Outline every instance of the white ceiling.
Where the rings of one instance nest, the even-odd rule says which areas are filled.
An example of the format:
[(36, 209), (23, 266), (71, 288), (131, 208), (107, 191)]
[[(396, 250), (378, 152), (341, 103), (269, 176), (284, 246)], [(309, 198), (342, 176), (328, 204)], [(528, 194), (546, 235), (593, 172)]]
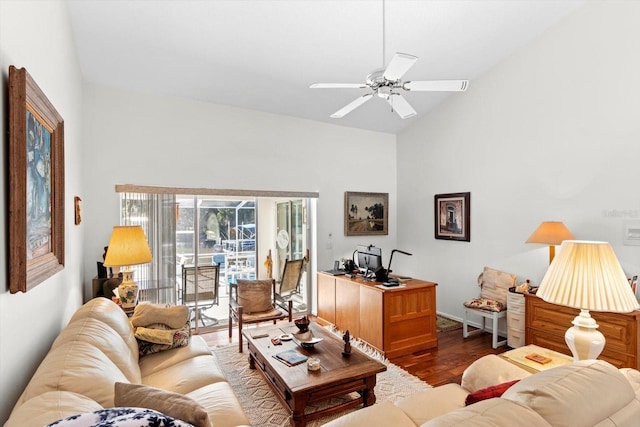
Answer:
[(529, 42), (559, 19), (583, 4), (585, 0), (509, 0), (423, 1), (385, 0), (385, 58), (383, 62), (383, 0), (69, 0), (69, 11), (83, 77), (86, 81), (141, 92), (191, 98), (209, 102), (389, 133), (398, 133), (449, 96), (464, 97), (465, 93), (446, 94), (433, 92), (404, 93), (418, 115), (405, 120), (400, 119), (383, 99), (375, 98), (342, 119), (333, 119), (328, 116), (367, 91), (363, 89), (309, 89), (310, 83), (321, 82), (363, 83), (367, 74), (385, 65), (395, 51), (417, 55), (419, 59), (402, 80), (469, 79), (469, 91), (473, 90), (474, 79)]

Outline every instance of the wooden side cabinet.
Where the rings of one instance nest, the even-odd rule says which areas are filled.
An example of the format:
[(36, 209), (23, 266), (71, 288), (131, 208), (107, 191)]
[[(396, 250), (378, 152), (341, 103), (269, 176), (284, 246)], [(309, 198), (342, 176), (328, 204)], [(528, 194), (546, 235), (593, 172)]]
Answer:
[(394, 357), (437, 346), (436, 315), (436, 283), (413, 279), (403, 287), (384, 289), (378, 288), (379, 283), (339, 276), (335, 277), (324, 273), (318, 273), (317, 280), (318, 322), (322, 324), (332, 324), (342, 331), (349, 330), (352, 336), (360, 338), (381, 351), (388, 357)]
[(322, 323), (335, 324), (336, 322), (335, 314), (336, 310), (336, 282), (334, 277), (327, 274), (317, 274), (317, 309), (318, 311), (317, 316), (321, 324)]
[[(640, 369), (640, 310), (629, 313), (589, 312), (599, 325), (599, 329), (605, 337), (606, 341), (605, 347), (599, 358), (607, 361), (619, 368), (625, 367)], [(525, 294), (526, 308), (526, 344), (533, 344), (566, 354), (571, 355), (570, 351), (565, 343), (564, 334), (571, 325), (572, 320), (578, 315), (579, 310), (549, 303), (534, 295)]]

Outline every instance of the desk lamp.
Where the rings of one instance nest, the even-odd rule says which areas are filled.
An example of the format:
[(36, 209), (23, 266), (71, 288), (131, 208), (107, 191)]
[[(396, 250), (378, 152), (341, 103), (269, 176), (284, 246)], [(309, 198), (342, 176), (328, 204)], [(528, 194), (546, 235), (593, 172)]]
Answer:
[(135, 265), (147, 263), (152, 261), (152, 255), (143, 230), (140, 226), (115, 226), (113, 229), (104, 263), (108, 267), (127, 267), (122, 273), (123, 277), (122, 283), (118, 286), (118, 290), (123, 308), (134, 308), (137, 302), (138, 287), (133, 278), (134, 272), (129, 267)]
[(560, 245), (565, 240), (573, 240), (575, 238), (562, 222), (554, 221), (547, 221), (540, 224), (540, 225), (526, 241), (525, 243), (532, 243), (549, 244), (549, 264), (553, 261), (555, 254), (555, 245)]
[(638, 302), (629, 285), (627, 278), (610, 245), (606, 242), (565, 240), (561, 245), (559, 255), (554, 259), (541, 282), (536, 294), (547, 302), (579, 309), (580, 313), (572, 322), (574, 326), (569, 328), (565, 334), (565, 340), (573, 355), (574, 360), (596, 359), (605, 346), (605, 337), (597, 330), (598, 326), (588, 310), (625, 313), (638, 309)]

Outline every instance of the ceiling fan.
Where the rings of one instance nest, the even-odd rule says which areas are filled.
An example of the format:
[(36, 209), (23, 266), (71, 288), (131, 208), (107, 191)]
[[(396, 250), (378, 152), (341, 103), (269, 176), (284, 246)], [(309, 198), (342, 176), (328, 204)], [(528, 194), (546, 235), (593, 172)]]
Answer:
[(397, 114), (404, 120), (417, 114), (416, 112), (401, 94), (399, 90), (408, 91), (444, 91), (461, 92), (467, 90), (468, 80), (443, 80), (421, 81), (402, 81), (401, 77), (414, 65), (418, 58), (412, 55), (403, 53), (395, 53), (386, 69), (375, 70), (366, 77), (366, 83), (362, 84), (354, 83), (313, 83), (310, 88), (315, 89), (338, 88), (370, 88), (372, 92), (361, 96), (331, 115), (332, 118), (341, 118), (368, 101), (375, 95), (386, 100)]
[[(397, 52), (392, 58), (386, 68), (376, 70), (367, 75), (365, 84), (351, 83), (317, 83), (310, 85), (311, 89), (356, 88), (370, 88), (371, 92), (359, 97), (334, 113), (329, 117), (336, 118), (341, 118), (368, 101), (375, 95), (386, 100), (397, 114), (404, 120), (417, 114), (416, 112), (401, 94), (400, 91), (442, 91), (461, 92), (467, 90), (468, 80), (444, 80), (422, 81), (409, 81), (403, 82), (401, 78), (415, 63), (419, 57), (408, 54)], [(386, 38), (385, 17), (385, 0), (382, 0), (382, 62), (384, 67), (385, 57)]]

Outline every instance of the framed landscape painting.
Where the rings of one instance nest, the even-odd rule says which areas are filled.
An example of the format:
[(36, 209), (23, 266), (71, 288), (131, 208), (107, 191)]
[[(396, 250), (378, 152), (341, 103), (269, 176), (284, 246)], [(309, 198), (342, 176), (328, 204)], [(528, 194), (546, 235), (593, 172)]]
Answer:
[(350, 236), (377, 235), (388, 235), (388, 193), (345, 192), (344, 227), (345, 235)]
[(436, 194), (434, 197), (435, 221), (435, 238), (447, 240), (470, 241), (470, 192), (463, 193)]
[(11, 293), (27, 291), (64, 268), (64, 126), (62, 118), (25, 69), (9, 66), (9, 214), (11, 219), (9, 223), (9, 289)]

